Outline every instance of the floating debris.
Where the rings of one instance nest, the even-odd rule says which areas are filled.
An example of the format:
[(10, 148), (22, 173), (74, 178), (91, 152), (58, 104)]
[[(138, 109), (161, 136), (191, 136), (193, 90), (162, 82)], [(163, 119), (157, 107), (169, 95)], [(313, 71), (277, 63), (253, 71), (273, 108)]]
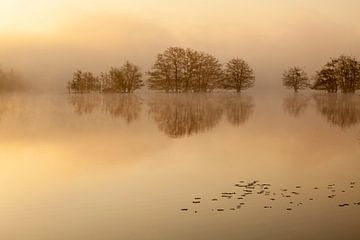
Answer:
[[(223, 208), (217, 208), (213, 206), (210, 211), (215, 211), (222, 212), (227, 210), (234, 211), (240, 208), (245, 205), (245, 200), (249, 200), (255, 198), (256, 195), (258, 199), (262, 197), (258, 195), (267, 196), (272, 195), (268, 198), (266, 197), (264, 200), (276, 201), (275, 195), (279, 195), (283, 198), (279, 199), (279, 204), (289, 204), (284, 208), (288, 211), (294, 210), (304, 204), (298, 201), (296, 195), (304, 195), (308, 192), (296, 191), (289, 190), (292, 188), (279, 188), (280, 191), (274, 191), (270, 190), (270, 183), (262, 183), (258, 181), (252, 181), (248, 183), (244, 181), (240, 181), (241, 184), (237, 183), (234, 187), (239, 187), (238, 191), (229, 191), (221, 193), (220, 197), (216, 198), (210, 198), (210, 200), (214, 202), (219, 200), (219, 204), (228, 201), (231, 203), (235, 200), (242, 200), (234, 205), (234, 207), (217, 206)], [(335, 184), (327, 184), (328, 191), (328, 195), (326, 195), (328, 199), (332, 199), (336, 197), (335, 192), (340, 192), (345, 193), (344, 187), (342, 191), (335, 189)], [(200, 204), (202, 197), (195, 197), (192, 203), (195, 204)], [(269, 203), (265, 203), (262, 205), (264, 209), (269, 209), (273, 207)], [(334, 203), (340, 207), (347, 207), (351, 204), (345, 203), (338, 204)], [(350, 182), (350, 186), (349, 184), (348, 187), (353, 188), (355, 187), (355, 182)], [(314, 196), (307, 197), (308, 201), (314, 201)], [(350, 205), (360, 206), (360, 202), (355, 202)], [(296, 184), (295, 188), (298, 189), (303, 188), (302, 186)], [(181, 211), (188, 211), (188, 208), (182, 208)], [(319, 187), (313, 187), (314, 190), (319, 190)], [(194, 210), (195, 213), (198, 213), (198, 210)], [(248, 196), (252, 195), (253, 197)]]
[(348, 206), (350, 205), (346, 203), (344, 204), (339, 204), (339, 207), (343, 207)]

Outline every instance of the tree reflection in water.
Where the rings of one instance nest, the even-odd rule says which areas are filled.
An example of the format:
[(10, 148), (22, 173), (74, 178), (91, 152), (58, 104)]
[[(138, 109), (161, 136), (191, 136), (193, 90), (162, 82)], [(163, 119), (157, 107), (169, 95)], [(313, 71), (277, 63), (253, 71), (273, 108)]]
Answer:
[(111, 94), (109, 95), (105, 95), (103, 98), (103, 111), (110, 114), (112, 116), (116, 118), (121, 118), (123, 119), (129, 124), (139, 118), (140, 112), (141, 114), (142, 104), (142, 99), (136, 95), (132, 94)]
[(79, 115), (89, 114), (93, 113), (93, 111), (99, 107), (101, 103), (101, 96), (97, 94), (71, 94), (70, 96), (69, 94), (68, 102), (73, 106), (74, 110), (75, 113)]
[(311, 97), (299, 94), (295, 94), (287, 96), (283, 100), (283, 106), (284, 112), (288, 114), (293, 117), (298, 117), (302, 115), (306, 110), (308, 108)]
[(142, 102), (141, 98), (133, 94), (107, 94), (103, 95), (95, 94), (75, 94), (69, 96), (69, 102), (74, 108), (74, 110), (78, 115), (89, 114), (93, 113), (95, 110), (100, 109), (105, 113), (109, 114), (115, 118), (121, 118), (125, 120), (128, 124), (138, 119), (141, 112)]
[(226, 113), (229, 122), (237, 126), (243, 123), (248, 119), (252, 112), (254, 105), (251, 97), (244, 97), (239, 95), (235, 96), (230, 95), (230, 96), (210, 94), (178, 94), (174, 95), (170, 94), (166, 94), (162, 95), (157, 95), (152, 97), (149, 102), (150, 112), (157, 124), (160, 130), (170, 137), (177, 138), (204, 132), (213, 128), (219, 123), (224, 112)]
[(231, 124), (235, 126), (239, 126), (245, 123), (249, 118), (252, 114), (254, 110), (254, 102), (252, 97), (235, 94), (236, 95), (224, 95), (223, 98), (223, 108), (225, 109), (226, 113), (227, 119)]
[(314, 100), (316, 108), (321, 115), (325, 117), (331, 124), (338, 126), (342, 128), (348, 128), (356, 125), (360, 120), (360, 96), (353, 94), (317, 94), (312, 96)]

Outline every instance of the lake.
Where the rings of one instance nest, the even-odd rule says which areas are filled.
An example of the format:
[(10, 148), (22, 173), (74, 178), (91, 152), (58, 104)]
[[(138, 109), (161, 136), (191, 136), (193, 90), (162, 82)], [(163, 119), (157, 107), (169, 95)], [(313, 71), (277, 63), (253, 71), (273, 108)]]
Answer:
[(239, 94), (228, 93), (198, 94), (165, 94), (161, 93), (128, 95), (96, 94), (73, 95), (61, 94), (0, 94), (0, 239), (13, 240), (41, 240), (196, 239), (360, 239), (360, 95), (327, 94), (315, 92), (302, 93), (249, 91)]

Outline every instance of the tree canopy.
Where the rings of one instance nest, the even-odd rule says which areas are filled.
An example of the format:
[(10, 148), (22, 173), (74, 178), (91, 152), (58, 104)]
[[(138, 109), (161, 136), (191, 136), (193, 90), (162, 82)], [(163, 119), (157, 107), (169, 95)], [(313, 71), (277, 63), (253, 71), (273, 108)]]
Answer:
[(244, 60), (237, 58), (230, 60), (226, 65), (225, 73), (225, 77), (223, 83), (223, 87), (226, 89), (236, 89), (237, 92), (240, 92), (241, 90), (249, 88), (254, 86), (255, 76), (253, 71), (250, 67), (248, 63), (247, 64)]
[(312, 87), (313, 89), (320, 90), (326, 90), (329, 92), (336, 92), (340, 90), (345, 93), (351, 92), (355, 92), (355, 90), (360, 88), (360, 63), (356, 60), (358, 59), (348, 56), (343, 55), (338, 58), (332, 59), (323, 66), (321, 70), (317, 72), (315, 78), (315, 82)]
[(305, 71), (300, 68), (296, 66), (290, 68), (283, 73), (283, 78), (282, 76), (283, 81), (283, 85), (288, 88), (292, 89), (296, 92), (300, 91), (299, 90), (308, 88), (310, 86), (309, 79)]
[(68, 82), (68, 88), (69, 92), (79, 93), (100, 92), (109, 92), (130, 93), (144, 86), (140, 69), (135, 65), (127, 61), (121, 68), (116, 68), (112, 67), (108, 72), (102, 73), (96, 77), (90, 72), (83, 72), (80, 70), (76, 71), (73, 75), (73, 79)]
[(149, 77), (148, 82), (148, 88), (155, 90), (163, 90), (167, 92), (202, 92), (212, 91), (214, 88), (218, 87), (221, 80), (222, 72), (221, 65), (217, 58), (209, 54), (191, 49), (185, 49), (177, 47), (171, 47), (158, 55), (151, 69), (148, 73)]

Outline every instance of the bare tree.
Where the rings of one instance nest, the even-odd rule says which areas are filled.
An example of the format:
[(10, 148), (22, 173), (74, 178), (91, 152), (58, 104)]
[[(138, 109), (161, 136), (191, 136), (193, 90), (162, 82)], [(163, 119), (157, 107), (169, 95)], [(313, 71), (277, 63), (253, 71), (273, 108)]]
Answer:
[(191, 91), (196, 92), (203, 92), (210, 91), (217, 87), (222, 74), (221, 65), (215, 57), (211, 55), (191, 49), (185, 49), (177, 47), (172, 47), (165, 50), (164, 53), (158, 55), (156, 60), (152, 68), (148, 73), (149, 74), (148, 85), (150, 89), (157, 90), (163, 90), (166, 92), (187, 92)]
[(79, 70), (74, 73), (72, 81), (68, 81), (68, 88), (69, 92), (82, 93), (88, 93), (93, 91), (108, 92), (131, 93), (140, 88), (144, 85), (140, 68), (133, 64), (127, 61), (121, 68), (116, 68), (112, 67), (109, 71), (105, 73), (101, 73), (99, 77), (94, 77), (93, 73), (87, 72), (83, 72)]
[(329, 92), (330, 93), (336, 93), (338, 90), (337, 74), (336, 73), (335, 66), (334, 62), (328, 62), (320, 71), (316, 72), (314, 79), (315, 79), (315, 83), (313, 84), (312, 89), (321, 90), (325, 90)]
[(222, 77), (222, 72), (221, 65), (217, 59), (213, 56), (208, 54), (202, 53), (199, 54), (199, 59), (195, 65), (195, 77), (193, 81), (192, 87), (194, 92), (204, 92), (211, 91), (216, 88), (220, 86), (220, 82)]
[(283, 85), (288, 88), (292, 88), (295, 92), (298, 92), (299, 90), (308, 88), (310, 86), (309, 79), (307, 76), (306, 72), (300, 68), (296, 66), (294, 67), (292, 67), (285, 71), (283, 74), (282, 81), (283, 79)]
[(121, 68), (121, 72), (123, 76), (124, 85), (123, 90), (124, 92), (131, 93), (136, 90), (140, 88), (145, 85), (144, 84), (142, 79), (142, 75), (140, 71), (140, 68), (133, 64), (127, 61)]
[(98, 78), (94, 76), (91, 72), (82, 72), (80, 69), (73, 74), (73, 78), (72, 80), (68, 82), (67, 89), (68, 87), (69, 92), (80, 93), (89, 93), (95, 91), (99, 91), (100, 89), (100, 83)]
[(312, 88), (318, 90), (326, 90), (329, 92), (337, 92), (339, 88), (343, 93), (355, 92), (355, 90), (360, 88), (360, 64), (355, 58), (343, 55), (335, 59), (331, 59), (320, 71), (318, 71), (315, 77), (315, 82)]
[(253, 71), (250, 67), (248, 63), (247, 64), (244, 60), (237, 58), (230, 60), (226, 65), (224, 82), (223, 83), (223, 87), (226, 89), (236, 89), (237, 92), (240, 92), (241, 90), (249, 88), (254, 86), (255, 76)]

